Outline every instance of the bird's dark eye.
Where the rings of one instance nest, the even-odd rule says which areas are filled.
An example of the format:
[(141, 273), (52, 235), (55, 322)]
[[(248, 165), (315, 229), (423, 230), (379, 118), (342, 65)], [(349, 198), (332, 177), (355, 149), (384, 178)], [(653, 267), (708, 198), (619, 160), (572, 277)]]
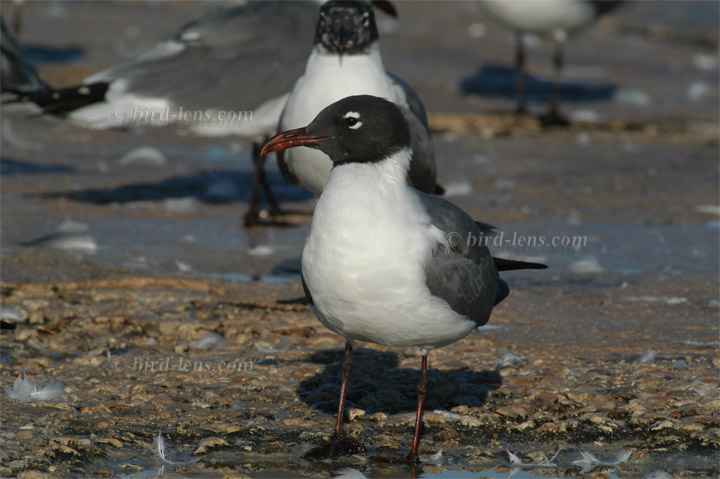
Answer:
[(348, 128), (353, 129), (357, 129), (361, 127), (363, 123), (360, 119), (360, 114), (354, 111), (348, 111), (342, 118), (344, 123)]

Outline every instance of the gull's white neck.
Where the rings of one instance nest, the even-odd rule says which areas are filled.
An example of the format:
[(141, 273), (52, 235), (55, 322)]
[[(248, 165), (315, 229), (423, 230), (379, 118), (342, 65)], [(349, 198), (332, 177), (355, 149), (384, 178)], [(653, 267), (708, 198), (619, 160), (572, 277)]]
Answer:
[(410, 147), (406, 147), (398, 152), (380, 161), (369, 163), (351, 163), (334, 166), (331, 171), (327, 182), (323, 190), (323, 197), (330, 191), (330, 196), (334, 196), (334, 191), (347, 190), (353, 191), (359, 196), (374, 196), (378, 194), (387, 194), (391, 192), (403, 192), (408, 189), (406, 178), (412, 156), (412, 151)]
[[(394, 90), (390, 80), (385, 71), (377, 41), (371, 46), (368, 54), (340, 55), (326, 53), (320, 46), (316, 46), (308, 59), (304, 75), (298, 80), (289, 97), (280, 122), (280, 130), (302, 127), (310, 123), (323, 108), (348, 96), (364, 94), (395, 100)], [(299, 151), (308, 151), (303, 148), (288, 151), (288, 155), (292, 157)], [(314, 156), (323, 156), (318, 153)]]

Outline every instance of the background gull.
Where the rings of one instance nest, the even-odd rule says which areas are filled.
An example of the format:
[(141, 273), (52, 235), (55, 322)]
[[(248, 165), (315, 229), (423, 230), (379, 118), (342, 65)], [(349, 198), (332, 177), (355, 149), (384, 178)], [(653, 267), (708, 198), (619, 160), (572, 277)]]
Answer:
[[(406, 82), (386, 71), (381, 57), (378, 32), (372, 8), (366, 1), (337, 1), (333, 0), (322, 6), (315, 36), (314, 46), (303, 75), (296, 83), (288, 99), (280, 119), (279, 130), (286, 130), (306, 125), (326, 106), (351, 95), (368, 94), (388, 99), (399, 105), (406, 121), (410, 126), (413, 155), (408, 175), (408, 182), (423, 192), (440, 194), (443, 190), (436, 185), (436, 170), (434, 149), (430, 135), (425, 110), (419, 97)], [(300, 148), (278, 153), (278, 161), (284, 176), (291, 182), (303, 186), (319, 196), (328, 177), (332, 162), (323, 152), (306, 148)]]
[[(86, 78), (81, 86), (58, 90), (40, 89), (27, 96), (28, 100), (40, 105), (47, 113), (63, 115), (76, 124), (89, 128), (107, 128), (171, 123), (182, 112), (208, 112), (214, 119), (219, 112), (232, 112), (241, 116), (239, 121), (180, 124), (198, 134), (206, 136), (233, 136), (255, 143), (274, 133), (287, 95), (295, 81), (301, 74), (312, 45), (312, 37), (320, 2), (304, 1), (261, 1), (213, 12), (180, 28), (170, 39), (119, 64)], [(257, 216), (257, 198), (262, 184), (272, 209), (278, 209), (262, 167), (256, 168), (251, 205), (246, 218), (252, 224)]]
[(553, 82), (550, 108), (545, 120), (551, 123), (565, 122), (559, 111), (559, 83), (564, 64), (563, 48), (569, 36), (593, 23), (602, 15), (613, 10), (622, 4), (623, 0), (538, 0), (528, 1), (482, 0), (480, 4), (489, 17), (515, 33), (516, 37), (515, 64), (516, 98), (516, 113), (527, 114), (525, 84), (526, 64), (525, 35), (530, 33), (553, 39), (555, 46), (553, 60), (555, 72)]

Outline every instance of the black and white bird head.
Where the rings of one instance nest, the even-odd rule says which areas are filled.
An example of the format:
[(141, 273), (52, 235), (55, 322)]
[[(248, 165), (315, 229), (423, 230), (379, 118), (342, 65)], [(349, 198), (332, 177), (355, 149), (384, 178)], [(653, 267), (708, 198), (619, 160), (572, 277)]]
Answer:
[(400, 109), (394, 103), (378, 97), (367, 95), (358, 95), (344, 98), (324, 108), (308, 126), (279, 133), (269, 140), (262, 150), (261, 154), (302, 146), (313, 148), (321, 151), (330, 157), (334, 165), (353, 163), (375, 163), (391, 157), (406, 148), (410, 148), (411, 142), (409, 126)]
[(327, 54), (345, 54), (350, 55), (367, 53), (371, 47), (379, 38), (372, 5), (369, 1), (346, 0), (331, 0), (323, 5), (320, 10), (320, 14), (315, 37), (315, 45), (323, 49)]

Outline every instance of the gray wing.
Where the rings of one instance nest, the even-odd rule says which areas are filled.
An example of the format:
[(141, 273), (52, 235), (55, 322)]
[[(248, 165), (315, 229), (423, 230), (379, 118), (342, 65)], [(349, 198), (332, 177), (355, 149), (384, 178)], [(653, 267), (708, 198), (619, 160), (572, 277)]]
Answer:
[(408, 105), (411, 111), (421, 122), (429, 132), (427, 115), (422, 102), (412, 87), (399, 77), (390, 72), (385, 72), (390, 78), (393, 84), (401, 88), (405, 94)]
[(173, 38), (114, 67), (89, 77), (85, 83), (108, 82), (121, 79), (127, 82), (127, 91), (140, 96), (165, 99), (188, 110), (216, 109), (229, 110), (253, 110), (263, 103), (289, 92), (297, 78), (301, 75), (312, 48), (315, 27), (319, 9), (316, 2), (261, 1), (212, 13), (181, 28)]
[(409, 108), (401, 108), (404, 116), (410, 126), (413, 154), (408, 175), (409, 183), (418, 190), (427, 193), (435, 193), (437, 172), (433, 144), (428, 126), (427, 117), (423, 104), (413, 89), (403, 80), (388, 71), (387, 74), (395, 86), (401, 88), (405, 95)]
[(437, 177), (437, 172), (435, 160), (434, 149), (429, 131), (419, 120), (414, 114), (403, 108), (403, 114), (410, 127), (413, 154), (408, 173), (409, 184), (420, 191), (427, 193), (435, 193), (437, 189), (436, 181)]
[(462, 210), (441, 197), (418, 193), (421, 203), (430, 214), (432, 224), (444, 232), (450, 243), (450, 250), (439, 246), (425, 264), (426, 284), (432, 294), (445, 300), (455, 312), (468, 317), (479, 325), (483, 325), (488, 321), (493, 307), (508, 295), (509, 289), (507, 285), (499, 276), (493, 259), (487, 246), (481, 239), (492, 234), (493, 227), (481, 223), (477, 224)]
[(3, 92), (9, 92), (15, 94), (26, 94), (49, 91), (48, 86), (40, 80), (34, 68), (23, 57), (20, 49), (12, 36), (9, 32), (3, 19), (0, 17), (0, 25), (1, 35), (0, 46), (1, 56), (0, 79), (0, 86)]

